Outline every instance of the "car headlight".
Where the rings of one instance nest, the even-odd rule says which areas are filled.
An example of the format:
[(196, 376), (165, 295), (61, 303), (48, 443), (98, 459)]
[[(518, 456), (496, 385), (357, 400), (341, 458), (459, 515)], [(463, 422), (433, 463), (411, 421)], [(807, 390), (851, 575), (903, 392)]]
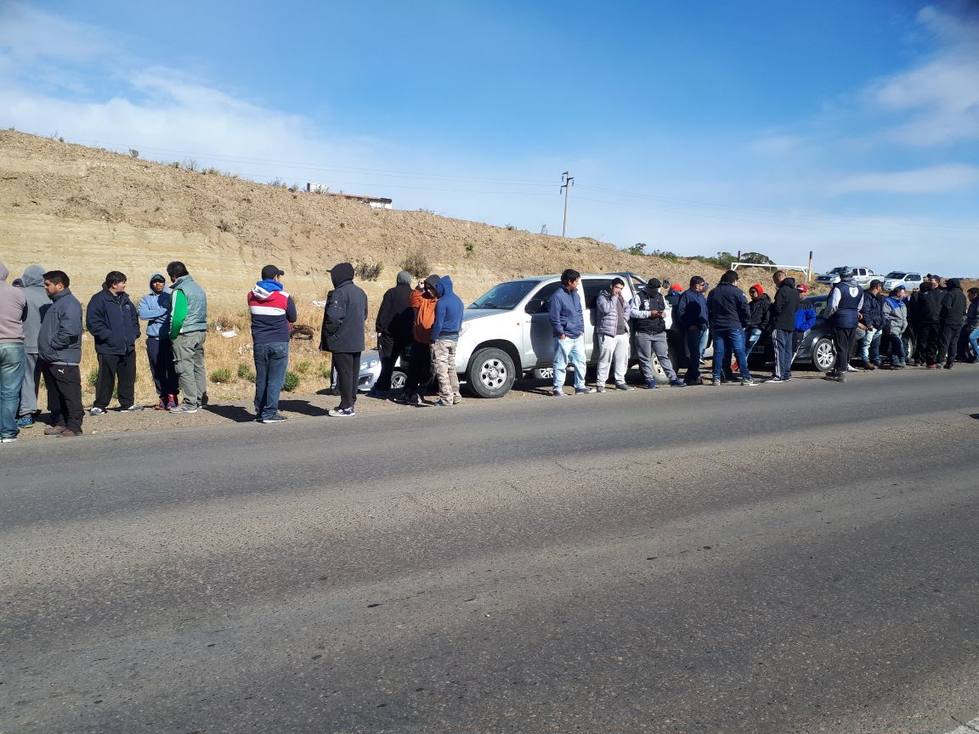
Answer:
[(379, 359), (369, 359), (371, 360), (362, 361), (360, 365), (360, 370), (368, 370), (373, 368), (379, 364)]

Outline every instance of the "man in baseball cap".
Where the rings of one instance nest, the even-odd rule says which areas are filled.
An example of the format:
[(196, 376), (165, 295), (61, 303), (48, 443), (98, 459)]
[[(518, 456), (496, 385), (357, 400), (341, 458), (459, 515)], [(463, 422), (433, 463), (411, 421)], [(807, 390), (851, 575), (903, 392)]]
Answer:
[(280, 279), (284, 272), (275, 265), (266, 265), (261, 272), (261, 279), (248, 294), (247, 301), (251, 315), (251, 329), (253, 340), (253, 351), (256, 375), (255, 384), (255, 403), (256, 420), (265, 424), (280, 423), (286, 419), (278, 411), (279, 397), (285, 378), (288, 363), (290, 324), (297, 320), (297, 310), (292, 297), (284, 290)]

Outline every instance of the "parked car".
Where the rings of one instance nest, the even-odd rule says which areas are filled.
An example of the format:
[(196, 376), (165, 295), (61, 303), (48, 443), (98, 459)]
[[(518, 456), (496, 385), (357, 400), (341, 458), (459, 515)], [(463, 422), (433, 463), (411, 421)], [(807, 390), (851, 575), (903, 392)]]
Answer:
[[(370, 392), (380, 375), (381, 367), (379, 353), (375, 350), (370, 350), (362, 353), (358, 383), (358, 392)], [(399, 390), (403, 388), (407, 377), (405, 369), (399, 357), (395, 364), (395, 368), (392, 374), (391, 382), (393, 390)]]
[(922, 281), (922, 277), (920, 273), (907, 271), (890, 271), (883, 279), (883, 289), (888, 292), (899, 286), (904, 286), (909, 293), (916, 289), (919, 289)]
[[(793, 361), (793, 366), (811, 366), (821, 372), (826, 372), (834, 367), (836, 358), (832, 328), (822, 316), (828, 300), (828, 295), (820, 295), (803, 299), (801, 306), (815, 309), (817, 316), (816, 324), (804, 335)], [(774, 353), (770, 333), (766, 333), (752, 350), (749, 360), (755, 362), (774, 363)]]
[(854, 283), (866, 288), (872, 280), (881, 278), (872, 269), (867, 267), (839, 266), (822, 275), (817, 276), (816, 282), (826, 285), (832, 285), (840, 281), (840, 275), (844, 270), (848, 268), (854, 273), (853, 278)]

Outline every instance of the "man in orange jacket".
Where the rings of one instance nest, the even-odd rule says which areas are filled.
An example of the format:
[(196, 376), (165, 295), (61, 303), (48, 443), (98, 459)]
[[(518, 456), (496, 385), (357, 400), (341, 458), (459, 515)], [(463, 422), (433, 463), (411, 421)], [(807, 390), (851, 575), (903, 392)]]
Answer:
[(412, 336), (413, 342), (410, 348), (409, 362), (403, 400), (406, 404), (420, 406), (426, 405), (421, 393), (431, 380), (431, 351), (432, 345), (431, 330), (435, 320), (435, 310), (438, 300), (436, 289), (440, 279), (438, 275), (433, 274), (417, 284), (410, 296), (409, 303), (415, 314)]

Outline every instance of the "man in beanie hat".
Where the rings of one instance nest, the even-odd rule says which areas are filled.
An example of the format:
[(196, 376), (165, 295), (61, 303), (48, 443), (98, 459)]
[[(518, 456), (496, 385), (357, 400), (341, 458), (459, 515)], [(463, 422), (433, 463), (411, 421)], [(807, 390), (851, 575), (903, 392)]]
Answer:
[(410, 302), (412, 290), (411, 281), (411, 274), (406, 271), (401, 271), (397, 274), (395, 286), (385, 291), (375, 322), (375, 330), (377, 334), (377, 346), (381, 363), (380, 374), (369, 395), (376, 397), (386, 397), (391, 389), (391, 380), (395, 365), (411, 342), (414, 317)]
[(154, 273), (149, 281), (150, 292), (141, 298), (138, 307), (139, 318), (146, 321), (146, 351), (158, 399), (157, 410), (166, 410), (177, 407), (178, 384), (173, 362), (172, 346), (167, 326), (171, 305), (171, 294), (166, 285), (166, 279), (162, 273)]
[(337, 371), (338, 385), (341, 401), (338, 407), (327, 412), (332, 417), (354, 417), (360, 357), (365, 347), (365, 328), (368, 305), (366, 293), (353, 283), (354, 268), (351, 263), (346, 262), (335, 265), (330, 272), (334, 289), (328, 296), (322, 325), (320, 350), (332, 352), (333, 364)]
[(297, 320), (297, 311), (293, 299), (283, 288), (281, 281), (284, 271), (274, 265), (266, 265), (261, 272), (261, 279), (248, 294), (247, 302), (251, 316), (251, 328), (256, 378), (254, 403), (256, 420), (264, 424), (280, 423), (286, 419), (278, 411), (279, 396), (285, 379), (289, 355), (290, 324)]

